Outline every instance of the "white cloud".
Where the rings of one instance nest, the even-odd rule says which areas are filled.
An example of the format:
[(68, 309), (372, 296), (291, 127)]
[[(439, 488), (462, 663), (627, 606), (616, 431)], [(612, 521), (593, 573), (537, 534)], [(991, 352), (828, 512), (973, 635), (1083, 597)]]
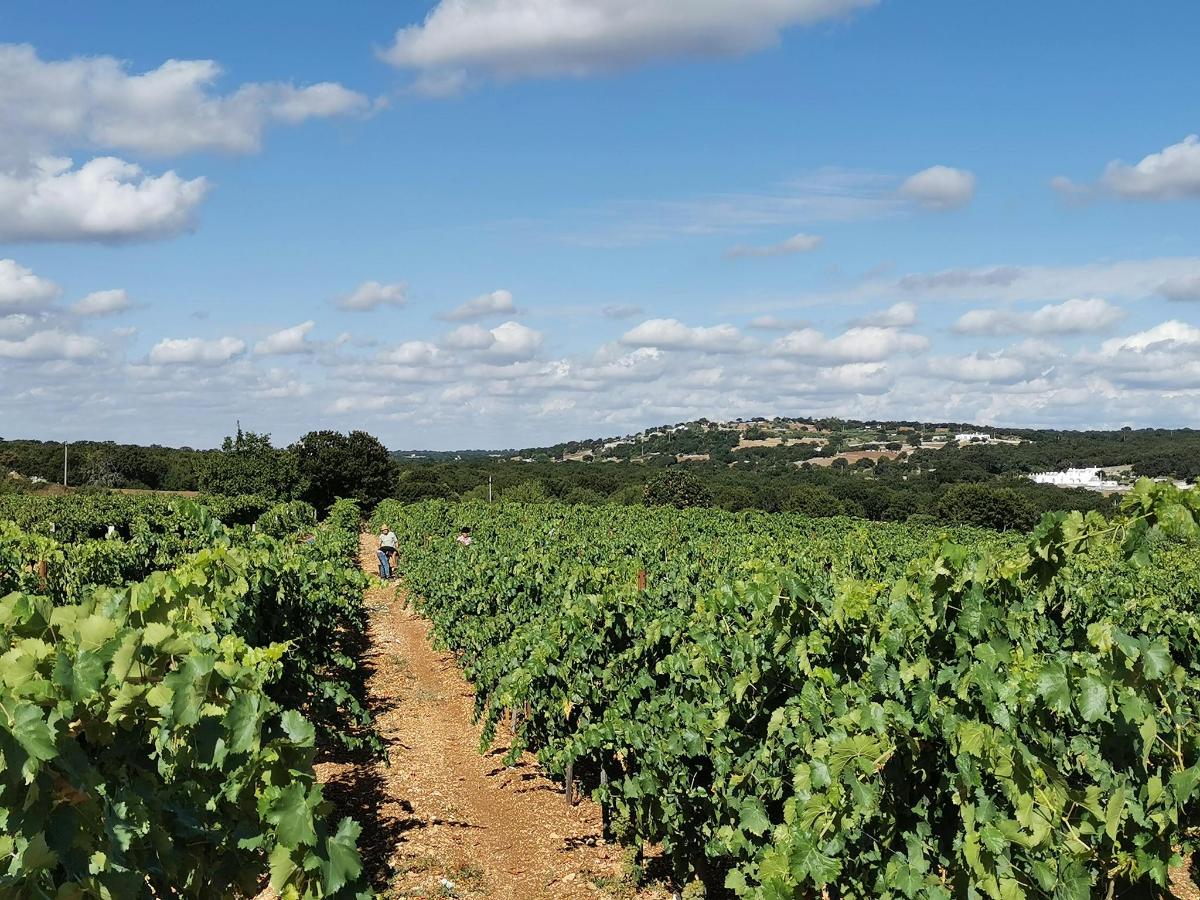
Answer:
[(1117, 161), (1109, 164), (1102, 178), (1102, 185), (1119, 196), (1129, 199), (1164, 200), (1187, 198), (1200, 198), (1200, 136), (1190, 135), (1181, 142), (1149, 155), (1133, 166)]
[(33, 271), (20, 265), (11, 259), (0, 259), (0, 312), (13, 312), (37, 310), (52, 304), (62, 292), (59, 286), (48, 280), (35, 275)]
[(218, 365), (226, 363), (245, 352), (246, 346), (244, 341), (231, 337), (223, 337), (215, 340), (206, 340), (199, 338), (173, 339), (163, 339), (152, 348), (149, 355), (149, 362), (154, 365)]
[(401, 282), (386, 284), (375, 281), (362, 282), (353, 292), (336, 299), (335, 304), (342, 309), (352, 311), (364, 311), (373, 310), (382, 306), (403, 307), (406, 302), (407, 285)]
[(726, 252), (727, 258), (761, 258), (791, 255), (812, 252), (821, 246), (824, 240), (822, 236), (800, 233), (773, 245), (757, 246), (737, 245)]
[(1114, 338), (1104, 342), (1101, 349), (1104, 354), (1115, 355), (1124, 352), (1129, 352), (1141, 354), (1153, 351), (1175, 350), (1194, 347), (1200, 344), (1200, 329), (1177, 320), (1170, 320), (1150, 329), (1121, 338)]
[(771, 349), (775, 355), (833, 362), (878, 362), (900, 354), (913, 354), (922, 352), (930, 346), (929, 340), (923, 336), (906, 333), (895, 329), (875, 326), (856, 326), (833, 338), (827, 338), (823, 333), (811, 328), (794, 331), (776, 340)]
[(448, 349), (482, 353), (485, 361), (497, 363), (513, 363), (531, 359), (541, 347), (544, 337), (542, 333), (514, 321), (508, 321), (489, 330), (475, 323), (460, 326), (443, 337), (440, 344)]
[(129, 309), (133, 306), (124, 289), (113, 289), (94, 292), (90, 293), (72, 306), (72, 311), (81, 316), (102, 316), (113, 315)]
[(253, 152), (260, 149), (264, 131), (270, 123), (297, 124), (309, 119), (363, 113), (372, 106), (366, 97), (335, 83), (320, 83), (305, 87), (279, 82), (243, 84), (231, 93), (219, 94), (213, 88), (223, 72), (212, 60), (169, 60), (155, 69), (131, 75), (125, 62), (109, 56), (77, 57), (60, 61), (43, 61), (32, 46), (0, 43), (0, 132), (10, 136), (26, 158), (64, 145), (115, 148), (156, 155), (172, 155), (202, 151)]
[(480, 296), (466, 302), (440, 317), (448, 321), (464, 321), (496, 315), (514, 314), (516, 310), (511, 292), (501, 289)]
[(721, 324), (709, 327), (691, 327), (675, 319), (651, 319), (643, 322), (623, 335), (620, 342), (628, 346), (651, 347), (667, 350), (695, 350), (712, 353), (743, 353), (753, 348), (754, 342), (742, 335), (736, 327), (730, 324)]
[(1158, 152), (1150, 154), (1133, 166), (1119, 160), (1110, 161), (1098, 182), (1079, 184), (1064, 176), (1054, 177), (1050, 185), (1067, 200), (1074, 202), (1086, 202), (1101, 193), (1108, 193), (1123, 199), (1155, 201), (1200, 198), (1200, 136), (1192, 134)]
[(1125, 315), (1125, 310), (1101, 298), (1080, 299), (1074, 298), (1059, 304), (1047, 304), (1029, 315), (1026, 330), (1032, 334), (1049, 335), (1084, 333), (1105, 330), (1120, 321)]
[(280, 355), (303, 354), (312, 352), (315, 348), (313, 344), (307, 341), (307, 336), (315, 326), (315, 321), (309, 320), (291, 327), (286, 328), (271, 334), (255, 345), (254, 352), (259, 355)]
[(98, 357), (103, 351), (102, 345), (95, 338), (53, 330), (36, 332), (20, 340), (0, 340), (0, 358), (27, 360), (82, 360)]
[(441, 0), (420, 24), (399, 29), (391, 46), (380, 55), (394, 66), (419, 70), (439, 92), (463, 86), (471, 73), (507, 78), (565, 75), (579, 76), (640, 65), (660, 58), (739, 55), (776, 43), (784, 29), (839, 17), (875, 4), (876, 0), (698, 0), (686, 4), (648, 3), (637, 0)]
[(1167, 299), (1175, 301), (1193, 301), (1200, 300), (1200, 273), (1189, 276), (1184, 276), (1167, 280), (1160, 286), (1159, 291)]
[(819, 390), (843, 393), (875, 393), (885, 390), (892, 383), (892, 377), (885, 363), (875, 362), (873, 363), (849, 363), (820, 369), (817, 378)]
[(466, 324), (455, 329), (443, 337), (442, 342), (447, 348), (466, 350), (479, 350), (488, 348), (494, 344), (495, 339), (491, 331), (477, 324)]
[(857, 318), (853, 320), (852, 324), (862, 326), (875, 326), (887, 328), (898, 327), (908, 327), (917, 323), (917, 305), (909, 301), (902, 301), (892, 305), (885, 309), (879, 310)]
[(514, 361), (529, 359), (536, 354), (543, 341), (543, 335), (537, 331), (514, 321), (508, 321), (492, 329), (493, 344), (487, 348), (488, 355), (499, 360)]
[(139, 166), (111, 157), (98, 157), (75, 169), (70, 159), (43, 158), (25, 175), (0, 172), (0, 240), (57, 241), (114, 241), (148, 239), (173, 235), (192, 226), (195, 210), (208, 189), (204, 177), (185, 181), (172, 171), (155, 176), (145, 174)]
[(1023, 334), (1038, 335), (1058, 335), (1079, 334), (1106, 330), (1123, 318), (1126, 311), (1101, 298), (1080, 299), (1076, 298), (1057, 304), (1049, 304), (1029, 313), (1007, 310), (972, 310), (961, 316), (952, 328), (959, 334), (991, 335)]
[(10, 338), (23, 337), (33, 330), (39, 320), (30, 314), (11, 314), (0, 316), (0, 338)]
[(401, 366), (430, 366), (442, 364), (445, 360), (443, 351), (433, 344), (425, 341), (406, 341), (405, 342), (380, 354), (379, 359), (386, 363)]
[[(1092, 366), (1097, 375), (1127, 389), (1155, 388), (1162, 390), (1200, 388), (1200, 329), (1178, 320), (1170, 320), (1147, 330), (1105, 341), (1097, 353), (1085, 352), (1078, 354), (1078, 363)], [(1168, 399), (1161, 396), (1144, 400), (1147, 405), (1155, 405)]]
[(993, 382), (1006, 383), (1022, 380), (1026, 374), (1025, 364), (1019, 360), (1002, 355), (991, 355), (975, 353), (967, 356), (934, 358), (929, 361), (930, 372), (952, 380), (966, 382)]
[(940, 165), (936, 165), (915, 174), (905, 180), (900, 189), (901, 194), (916, 203), (927, 208), (940, 211), (953, 210), (967, 205), (974, 197), (976, 186), (976, 179), (973, 173), (960, 169)]

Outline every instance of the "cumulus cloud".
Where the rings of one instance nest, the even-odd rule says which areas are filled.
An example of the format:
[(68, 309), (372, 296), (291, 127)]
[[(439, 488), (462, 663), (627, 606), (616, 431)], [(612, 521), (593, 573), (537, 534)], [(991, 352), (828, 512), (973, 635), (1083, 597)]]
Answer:
[(629, 346), (652, 347), (665, 350), (696, 350), (711, 353), (742, 353), (754, 348), (754, 342), (745, 336), (732, 324), (721, 324), (709, 327), (691, 327), (675, 319), (649, 319), (623, 334), (621, 343)]
[(314, 345), (307, 340), (307, 336), (315, 326), (315, 321), (309, 320), (296, 325), (273, 333), (255, 344), (254, 352), (259, 355), (289, 355), (310, 353), (315, 349)]
[(509, 363), (528, 360), (536, 354), (543, 341), (542, 333), (514, 321), (509, 321), (489, 330), (477, 324), (468, 324), (460, 326), (443, 337), (441, 343), (444, 348), (481, 353), (487, 362)]
[[(1103, 342), (1098, 352), (1082, 352), (1077, 358), (1082, 363), (1092, 365), (1097, 374), (1127, 388), (1200, 389), (1200, 329), (1178, 320), (1169, 320), (1149, 329)], [(1154, 398), (1146, 398), (1149, 404), (1156, 402)]]
[(1119, 196), (1130, 199), (1163, 200), (1200, 197), (1200, 136), (1190, 135), (1179, 143), (1169, 146), (1157, 153), (1149, 154), (1135, 165), (1130, 166), (1118, 161), (1109, 164), (1102, 179), (1102, 185)]
[(515, 361), (528, 359), (537, 353), (543, 341), (542, 333), (514, 321), (508, 321), (492, 329), (490, 333), (494, 341), (487, 349), (488, 355), (493, 358), (508, 361)]
[(857, 318), (852, 321), (852, 325), (865, 326), (875, 326), (888, 328), (901, 327), (908, 327), (917, 323), (917, 307), (915, 303), (908, 301), (901, 301), (888, 307)]
[(458, 327), (443, 337), (442, 342), (444, 346), (454, 349), (471, 350), (486, 349), (494, 343), (494, 337), (490, 331), (482, 326), (475, 324), (469, 324)]
[(167, 237), (193, 227), (196, 209), (208, 190), (204, 177), (186, 179), (170, 170), (157, 175), (114, 155), (102, 155), (78, 165), (56, 154), (64, 149), (100, 148), (158, 157), (208, 151), (247, 153), (260, 149), (265, 130), (272, 124), (298, 124), (306, 120), (366, 112), (372, 105), (366, 97), (329, 81), (302, 87), (280, 82), (244, 84), (227, 94), (215, 89), (222, 69), (212, 60), (169, 60), (154, 70), (132, 73), (125, 62), (108, 56), (78, 57), (59, 61), (43, 60), (31, 45), (0, 44), (0, 197), (0, 241), (124, 241)]
[(149, 362), (153, 365), (221, 365), (243, 354), (247, 348), (243, 340), (227, 336), (212, 340), (205, 340), (200, 338), (170, 339), (163, 339), (152, 348), (149, 355)]
[(78, 315), (85, 316), (101, 316), (114, 315), (130, 309), (133, 305), (124, 289), (114, 289), (91, 292), (71, 307), (72, 311)]
[(876, 393), (884, 391), (891, 385), (893, 379), (886, 363), (848, 363), (839, 365), (823, 367), (817, 373), (815, 388), (820, 391), (840, 394), (849, 393)]
[(405, 342), (380, 354), (379, 359), (386, 363), (401, 366), (430, 366), (439, 365), (444, 362), (444, 352), (435, 345), (426, 341), (413, 340)]
[(779, 243), (763, 246), (737, 245), (726, 252), (726, 256), (731, 259), (742, 258), (762, 258), (792, 255), (812, 252), (821, 246), (824, 240), (821, 236), (799, 233)]
[(466, 321), (474, 319), (485, 318), (492, 315), (513, 315), (516, 311), (511, 292), (501, 289), (480, 296), (466, 302), (439, 317), (448, 321)]
[(1080, 299), (1076, 298), (1057, 304), (1049, 304), (1029, 313), (1010, 310), (983, 309), (969, 311), (959, 318), (951, 330), (961, 334), (990, 335), (1024, 334), (1035, 335), (1066, 335), (1102, 331), (1111, 327), (1124, 317), (1125, 310), (1101, 298)]
[(598, 350), (588, 362), (575, 370), (583, 385), (596, 389), (607, 383), (635, 380), (646, 384), (659, 377), (666, 371), (668, 363), (667, 355), (655, 347), (640, 347), (631, 351), (619, 345), (606, 345)]
[(440, 0), (421, 24), (399, 28), (391, 45), (380, 54), (390, 64), (422, 73), (417, 87), (439, 95), (463, 87), (474, 74), (504, 78), (568, 75), (581, 76), (640, 65), (662, 58), (740, 55), (776, 43), (784, 29), (840, 17), (875, 4), (877, 0), (715, 0), (685, 4), (647, 3), (629, 0)]
[(1178, 320), (1170, 320), (1150, 329), (1124, 337), (1110, 339), (1102, 344), (1101, 349), (1103, 353), (1110, 356), (1125, 352), (1143, 354), (1148, 352), (1192, 348), (1200, 344), (1200, 329)]
[(402, 282), (386, 284), (375, 281), (362, 282), (353, 292), (336, 299), (335, 305), (344, 310), (353, 311), (369, 311), (384, 306), (398, 308), (404, 306), (406, 302), (407, 285)]
[(970, 203), (974, 196), (976, 187), (976, 179), (973, 173), (965, 170), (939, 165), (935, 165), (911, 176), (904, 181), (900, 189), (901, 194), (917, 204), (932, 210), (945, 211), (960, 208)]
[(109, 56), (78, 57), (57, 61), (43, 60), (32, 45), (0, 44), (0, 132), (34, 156), (56, 147), (88, 145), (162, 156), (205, 151), (244, 153), (260, 150), (265, 129), (273, 123), (297, 124), (306, 120), (366, 112), (372, 104), (366, 97), (335, 83), (326, 82), (302, 87), (283, 82), (245, 83), (229, 94), (214, 90), (223, 70), (213, 60), (169, 60), (155, 69), (132, 74), (125, 62)]
[(68, 333), (55, 329), (35, 332), (19, 340), (0, 340), (0, 358), (19, 360), (84, 360), (100, 356), (103, 351), (101, 343), (92, 337)]
[(35, 275), (33, 271), (20, 265), (14, 259), (0, 259), (0, 313), (29, 311), (42, 309), (53, 303), (61, 293), (59, 286), (48, 280)]
[(0, 173), (0, 240), (47, 241), (120, 241), (158, 238), (174, 235), (193, 226), (195, 210), (208, 189), (204, 178), (185, 180), (171, 170), (155, 177), (147, 174), (138, 166), (113, 157), (99, 157), (75, 168), (70, 159), (44, 157), (27, 174)]
[(929, 340), (923, 336), (876, 326), (856, 326), (833, 338), (829, 338), (816, 329), (807, 328), (794, 331), (776, 340), (772, 345), (772, 353), (781, 356), (832, 362), (880, 362), (896, 355), (921, 353), (930, 346)]

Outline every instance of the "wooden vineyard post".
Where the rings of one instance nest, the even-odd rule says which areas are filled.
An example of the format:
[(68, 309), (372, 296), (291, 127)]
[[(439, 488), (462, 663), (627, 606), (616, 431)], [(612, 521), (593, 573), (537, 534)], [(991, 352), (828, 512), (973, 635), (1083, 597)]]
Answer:
[(637, 578), (637, 584), (639, 592), (644, 592), (646, 589), (646, 573), (645, 569), (640, 569)]
[[(609, 836), (609, 819), (606, 798), (600, 804), (602, 827), (601, 833), (603, 838), (607, 840)], [(606, 787), (608, 783), (608, 778), (607, 769), (601, 760), (599, 776), (599, 783), (602, 788)]]
[(565, 787), (565, 796), (568, 803), (572, 806), (577, 805), (578, 801), (575, 790), (573, 760), (567, 763), (564, 775)]
[(46, 589), (48, 577), (48, 562), (44, 559), (38, 561), (37, 566), (37, 573), (40, 584), (40, 589), (44, 592)]

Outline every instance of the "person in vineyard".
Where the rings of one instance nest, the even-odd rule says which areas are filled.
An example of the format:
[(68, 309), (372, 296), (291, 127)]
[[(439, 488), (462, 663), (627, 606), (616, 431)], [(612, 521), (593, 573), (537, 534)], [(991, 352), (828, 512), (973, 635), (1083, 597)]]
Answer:
[(470, 546), (472, 542), (470, 527), (463, 526), (461, 529), (456, 539), (459, 544), (463, 546)]
[(398, 542), (395, 533), (391, 532), (388, 525), (384, 524), (381, 529), (378, 554), (380, 569), (380, 577), (386, 580), (393, 577), (395, 565), (395, 557), (398, 552)]

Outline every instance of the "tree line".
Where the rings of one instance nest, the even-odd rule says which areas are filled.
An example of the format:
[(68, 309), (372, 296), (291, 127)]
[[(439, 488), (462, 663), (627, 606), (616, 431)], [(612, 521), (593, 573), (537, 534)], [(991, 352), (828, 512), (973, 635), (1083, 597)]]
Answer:
[[(377, 438), (365, 432), (312, 431), (287, 447), (275, 447), (268, 434), (239, 429), (215, 450), (82, 442), (69, 445), (67, 481), (74, 486), (206, 492), (225, 495), (256, 494), (272, 500), (303, 500), (324, 511), (337, 497), (353, 498), (369, 509), (387, 497), (409, 502), (433, 498), (487, 500), (548, 501), (587, 505), (660, 503), (739, 510), (792, 511), (815, 517), (846, 515), (881, 521), (941, 521), (1007, 529), (1029, 529), (1046, 511), (1108, 509), (1113, 501), (1095, 492), (1034, 484), (1023, 476), (1027, 471), (1084, 464), (1107, 465), (1134, 455), (1142, 475), (1200, 476), (1200, 432), (1041, 433), (1037, 443), (1017, 446), (997, 445), (918, 451), (906, 461), (865, 461), (826, 468), (808, 467), (766, 448), (738, 453), (738, 465), (677, 463), (673, 455), (663, 454), (640, 463), (516, 462), (480, 455), (456, 459), (447, 454), (415, 459), (391, 454)], [(37, 441), (0, 441), (0, 470), (57, 482), (62, 478), (63, 444)], [(1127, 453), (1123, 456), (1110, 445), (1125, 440)], [(0, 477), (0, 491), (20, 482)]]

